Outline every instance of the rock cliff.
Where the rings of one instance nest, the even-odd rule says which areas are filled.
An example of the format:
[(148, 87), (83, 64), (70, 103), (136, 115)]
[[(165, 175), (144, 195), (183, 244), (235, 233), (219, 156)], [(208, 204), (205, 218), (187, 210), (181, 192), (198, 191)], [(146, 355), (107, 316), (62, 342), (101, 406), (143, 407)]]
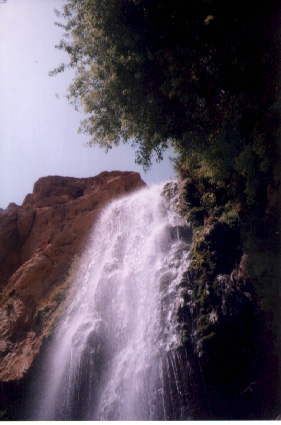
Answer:
[(218, 198), (218, 194), (211, 193), (201, 182), (190, 176), (181, 181), (182, 213), (193, 227), (192, 256), (190, 265), (181, 283), (183, 303), (178, 312), (179, 320), (182, 325), (182, 341), (191, 362), (195, 363), (198, 369), (196, 380), (201, 381), (197, 419), (210, 420), (273, 419), (280, 413), (280, 349), (281, 345), (280, 330), (280, 268), (276, 267), (280, 262), (280, 220), (278, 203), (279, 199), (277, 189), (268, 188), (268, 197), (265, 210), (262, 214), (250, 215), (249, 211), (245, 212), (241, 206), (231, 206), (231, 202), (219, 209), (216, 202), (212, 208), (212, 194)]
[(91, 230), (103, 207), (113, 199), (124, 195), (145, 186), (138, 173), (113, 171), (115, 172), (104, 172), (93, 178), (76, 178), (53, 176), (41, 178), (35, 183), (33, 193), (27, 195), (21, 207), (11, 202), (7, 209), (0, 211), (0, 286), (1, 290), (0, 311), (1, 322), (0, 337), (0, 381), (3, 383), (20, 381), (30, 368), (42, 345), (42, 341), (51, 333), (62, 309), (66, 294), (75, 275), (77, 259), (85, 246)]

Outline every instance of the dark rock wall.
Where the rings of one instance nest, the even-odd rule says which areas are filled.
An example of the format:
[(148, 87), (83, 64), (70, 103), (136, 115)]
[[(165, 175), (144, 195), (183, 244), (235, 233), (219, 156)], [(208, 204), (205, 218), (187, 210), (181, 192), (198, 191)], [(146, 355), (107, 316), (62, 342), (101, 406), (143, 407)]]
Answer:
[(279, 354), (280, 350), (280, 303), (279, 299), (280, 271), (280, 242), (278, 212), (276, 205), (276, 194), (271, 197), (272, 202), (268, 204), (267, 215), (260, 219), (237, 218), (227, 217), (222, 210), (220, 216), (214, 217), (201, 214), (200, 193), (194, 181), (187, 179), (182, 184), (182, 211), (193, 225), (193, 249), (191, 265), (182, 282), (182, 289), (183, 304), (178, 313), (182, 328), (182, 340), (188, 356), (199, 368), (198, 377), (203, 383), (201, 390), (201, 407), (197, 413), (197, 419), (274, 419), (280, 410)]

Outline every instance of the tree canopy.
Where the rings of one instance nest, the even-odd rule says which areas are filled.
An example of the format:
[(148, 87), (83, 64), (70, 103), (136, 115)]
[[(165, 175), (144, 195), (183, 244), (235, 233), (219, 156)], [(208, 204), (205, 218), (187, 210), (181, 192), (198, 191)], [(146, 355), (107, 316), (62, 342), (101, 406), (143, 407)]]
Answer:
[(226, 2), (221, 0), (74, 0), (67, 0), (61, 15), (64, 19), (64, 38), (57, 47), (66, 51), (70, 58), (69, 63), (60, 65), (52, 74), (62, 72), (67, 65), (76, 69), (76, 76), (69, 88), (69, 100), (77, 107), (82, 106), (87, 116), (79, 129), (90, 136), (89, 144), (99, 144), (107, 149), (124, 141), (129, 141), (138, 146), (138, 162), (149, 168), (151, 164), (151, 156), (155, 153), (160, 160), (164, 149), (171, 144), (179, 154), (179, 168), (190, 167), (193, 160), (202, 167), (203, 160), (205, 172), (210, 174), (216, 185), (221, 180), (237, 180), (236, 191), (242, 183), (244, 193), (253, 193), (253, 200), (259, 192), (253, 189), (253, 175), (258, 174), (261, 180), (265, 178), (274, 178), (272, 168), (276, 172), (278, 147), (276, 136), (279, 124), (278, 107), (279, 81), (279, 41), (277, 27), (279, 23), (279, 1), (273, 0), (256, 2), (249, 0), (245, 8), (245, 2)]

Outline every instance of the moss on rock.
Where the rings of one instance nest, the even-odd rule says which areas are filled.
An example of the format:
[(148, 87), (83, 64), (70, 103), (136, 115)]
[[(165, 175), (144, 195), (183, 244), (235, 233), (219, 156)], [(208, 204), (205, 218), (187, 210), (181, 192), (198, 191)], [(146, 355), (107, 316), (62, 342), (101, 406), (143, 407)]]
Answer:
[[(181, 282), (183, 300), (178, 312), (178, 319), (181, 324), (182, 343), (192, 358), (197, 357), (206, 387), (202, 400), (206, 396), (210, 410), (210, 415), (223, 419), (268, 418), (273, 417), (277, 404), (276, 390), (277, 386), (273, 370), (277, 370), (275, 350), (267, 346), (273, 339), (271, 325), (278, 334), (276, 321), (278, 306), (272, 307), (271, 313), (275, 320), (270, 318), (270, 301), (277, 292), (272, 290), (272, 285), (279, 280), (269, 270), (276, 270), (271, 261), (266, 261), (266, 255), (262, 252), (262, 241), (259, 248), (257, 235), (253, 235), (253, 223), (246, 217), (238, 204), (226, 197), (216, 208), (215, 203), (219, 198), (217, 193), (212, 191), (206, 184), (187, 178), (181, 184), (182, 207), (181, 212), (193, 227), (192, 254), (191, 263)], [(271, 376), (274, 389), (270, 387), (269, 380), (266, 376), (266, 369)], [(254, 220), (255, 227), (262, 227), (257, 224), (259, 220)], [(263, 230), (260, 239), (266, 240)], [(272, 257), (276, 260), (279, 250), (276, 248), (276, 255)], [(266, 404), (271, 405), (264, 414)], [(273, 392), (276, 400), (271, 402)], [(276, 365), (269, 367), (271, 361)], [(272, 240), (274, 246), (274, 234)]]

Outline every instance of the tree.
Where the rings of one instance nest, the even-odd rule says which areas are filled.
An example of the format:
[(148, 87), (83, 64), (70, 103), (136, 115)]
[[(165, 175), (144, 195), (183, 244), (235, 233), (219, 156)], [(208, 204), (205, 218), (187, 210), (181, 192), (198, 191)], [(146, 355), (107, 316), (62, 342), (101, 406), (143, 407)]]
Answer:
[(63, 71), (66, 65), (76, 69), (76, 76), (69, 89), (69, 100), (77, 107), (82, 106), (87, 117), (81, 124), (80, 130), (90, 136), (89, 145), (97, 143), (107, 149), (124, 141), (139, 146), (137, 161), (147, 167), (151, 166), (151, 157), (154, 153), (161, 160), (163, 150), (172, 144), (180, 154), (180, 163), (184, 163), (187, 156), (195, 152), (226, 174), (228, 178), (235, 173), (247, 180), (245, 169), (235, 165), (243, 158), (250, 158), (254, 170), (261, 172), (260, 163), (265, 157), (269, 160), (263, 162), (263, 173), (267, 173), (276, 155), (276, 145), (271, 141), (266, 126), (272, 105), (277, 101), (276, 88), (278, 84), (278, 60), (275, 36), (277, 23), (273, 18), (278, 15), (278, 0), (256, 2), (249, 0), (246, 8), (243, 2), (226, 2), (221, 0), (111, 0), (68, 0), (61, 15), (66, 20), (64, 37), (57, 47), (66, 51), (70, 57), (69, 65), (62, 64), (52, 74)]

